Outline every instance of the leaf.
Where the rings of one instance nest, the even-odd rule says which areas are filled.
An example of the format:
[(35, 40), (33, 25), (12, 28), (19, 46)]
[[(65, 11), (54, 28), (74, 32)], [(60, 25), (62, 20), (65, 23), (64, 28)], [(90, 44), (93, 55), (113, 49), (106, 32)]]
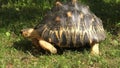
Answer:
[(6, 36), (10, 37), (8, 36), (10, 36), (10, 32), (6, 32)]
[(20, 11), (20, 9), (18, 8), (14, 8), (17, 10), (15, 11)]

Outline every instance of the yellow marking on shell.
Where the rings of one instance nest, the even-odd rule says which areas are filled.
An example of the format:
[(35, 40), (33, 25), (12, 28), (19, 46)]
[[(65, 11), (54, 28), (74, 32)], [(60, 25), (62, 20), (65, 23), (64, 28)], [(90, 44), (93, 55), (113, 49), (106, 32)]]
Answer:
[(83, 13), (80, 13), (80, 18), (82, 19), (84, 15)]
[(62, 6), (62, 5), (58, 0), (56, 3), (56, 6)]
[(42, 37), (43, 37), (45, 32), (47, 29), (47, 27), (45, 27), (42, 33)]
[(89, 43), (91, 44), (93, 42), (92, 37), (93, 39), (93, 35), (95, 32), (95, 30), (93, 26), (94, 18), (92, 18), (91, 21), (90, 26), (88, 32)]
[(93, 17), (91, 20), (90, 27), (90, 29), (88, 30), (92, 31), (93, 29), (93, 25), (92, 25), (95, 20), (94, 19)]
[(74, 27), (71, 28), (72, 37), (72, 41), (75, 47), (76, 40), (75, 35), (76, 37)]
[(66, 33), (65, 34), (67, 40), (66, 40), (68, 47), (70, 46), (68, 45), (69, 43), (68, 39), (69, 40), (70, 29), (69, 31), (70, 28), (68, 26), (65, 30)]
[(77, 1), (78, 0), (72, 0), (72, 4), (75, 4)]
[(68, 17), (72, 17), (72, 12), (68, 11), (67, 14)]
[(92, 39), (90, 38), (91, 34), (89, 31), (90, 36), (88, 37), (89, 39), (90, 44), (92, 44)]
[(55, 20), (56, 22), (60, 22), (61, 20), (59, 16), (57, 16)]
[(49, 32), (50, 37), (48, 38), (49, 42), (52, 42), (51, 35), (53, 35), (54, 32), (51, 30)]
[(82, 44), (84, 44), (84, 41), (85, 33), (87, 33), (87, 31), (84, 31), (81, 39), (82, 39)]
[(71, 32), (74, 33), (74, 27), (71, 27)]
[[(91, 31), (90, 32), (90, 37), (93, 38), (98, 41), (98, 39), (96, 31), (94, 27), (93, 27)], [(93, 43), (93, 40), (91, 38), (90, 43)]]
[(80, 34), (80, 39), (82, 44), (83, 44), (82, 40), (83, 42), (83, 30)]
[(90, 32), (94, 30), (92, 29), (94, 29), (92, 25), (91, 25), (89, 29)]
[[(56, 36), (58, 40), (59, 41), (60, 40), (59, 35), (57, 30), (54, 31)], [(58, 41), (57, 45), (60, 46), (60, 41), (59, 43)]]
[(59, 31), (60, 35), (60, 39), (61, 37), (63, 32), (63, 28), (60, 28), (60, 33)]
[(91, 21), (94, 22), (95, 21), (93, 17)]
[[(97, 25), (94, 27), (92, 24), (95, 20), (95, 16), (94, 16), (91, 21), (91, 23), (92, 21), (90, 29), (91, 33), (95, 34), (94, 35), (94, 40), (95, 38), (97, 42), (98, 41), (97, 32), (101, 31), (100, 30), (99, 31), (100, 27), (101, 26)], [(94, 28), (97, 27), (97, 30)], [(90, 42), (90, 43), (94, 43), (92, 42), (94, 41)], [(93, 35), (91, 35), (92, 36), (93, 38)]]
[(58, 40), (59, 38), (58, 31), (56, 29), (55, 34)]

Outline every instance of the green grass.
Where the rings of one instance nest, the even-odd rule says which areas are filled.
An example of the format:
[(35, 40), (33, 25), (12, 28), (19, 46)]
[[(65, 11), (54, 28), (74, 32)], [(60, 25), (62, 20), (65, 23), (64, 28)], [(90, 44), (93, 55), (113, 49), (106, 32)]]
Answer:
[[(92, 67), (105, 68), (120, 68), (120, 12), (119, 5), (120, 7), (120, 0), (113, 0), (115, 1), (109, 0), (81, 0), (83, 3), (88, 4), (93, 12), (99, 17), (103, 20), (103, 22), (106, 32), (107, 37), (106, 40), (101, 42), (100, 45), (100, 49), (101, 55), (99, 56), (93, 56), (89, 54), (89, 51), (85, 50), (81, 51), (73, 50), (64, 50), (62, 54), (58, 54), (54, 55), (53, 54), (49, 54), (46, 52), (37, 51), (31, 43), (31, 42), (26, 39), (23, 38), (19, 33), (21, 29), (25, 28), (34, 27), (43, 17), (47, 10), (48, 10), (52, 7), (55, 0), (52, 1), (52, 2), (49, 0), (41, 0), (43, 1), (37, 0), (21, 0), (17, 1), (9, 0), (0, 0), (0, 68), (6, 68), (6, 66), (16, 68), (88, 68)], [(68, 0), (63, 0), (66, 1)]]

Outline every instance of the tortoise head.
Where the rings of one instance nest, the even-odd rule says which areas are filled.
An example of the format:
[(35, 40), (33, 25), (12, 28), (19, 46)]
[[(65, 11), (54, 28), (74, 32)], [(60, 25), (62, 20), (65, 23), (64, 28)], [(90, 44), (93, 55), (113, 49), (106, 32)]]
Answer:
[(20, 33), (21, 33), (23, 37), (28, 38), (37, 38), (39, 36), (36, 30), (32, 28), (28, 28), (26, 29), (22, 29)]

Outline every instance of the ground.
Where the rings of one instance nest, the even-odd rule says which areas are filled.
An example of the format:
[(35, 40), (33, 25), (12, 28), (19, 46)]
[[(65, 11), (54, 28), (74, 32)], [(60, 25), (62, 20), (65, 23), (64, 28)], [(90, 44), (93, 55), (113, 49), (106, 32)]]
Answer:
[(10, 67), (13, 68), (40, 68), (38, 67), (45, 68), (89, 68), (93, 67), (104, 68), (120, 68), (120, 19), (120, 10), (118, 9), (120, 5), (120, 1), (118, 0), (113, 0), (115, 1), (110, 0), (106, 0), (96, 1), (92, 0), (90, 1), (84, 0), (83, 2), (89, 5), (92, 11), (103, 20), (103, 24), (106, 32), (107, 37), (106, 40), (102, 41), (100, 44), (100, 53), (102, 53), (98, 56), (94, 56), (90, 55), (88, 50), (84, 49), (85, 50), (73, 50), (65, 49), (62, 53), (54, 54), (56, 55), (50, 54), (41, 50), (37, 51), (36, 49), (30, 41), (22, 37), (19, 32), (20, 32), (21, 29), (26, 28), (32, 27), (36, 25), (42, 18), (47, 10), (50, 9), (54, 1), (49, 3), (49, 2), (43, 0), (42, 2), (37, 1), (37, 0), (34, 2), (31, 0), (24, 2), (23, 0), (19, 0), (20, 2), (14, 1), (16, 2), (8, 1), (8, 3), (1, 0), (0, 3), (3, 3), (1, 7), (0, 8), (0, 50), (0, 68)]

